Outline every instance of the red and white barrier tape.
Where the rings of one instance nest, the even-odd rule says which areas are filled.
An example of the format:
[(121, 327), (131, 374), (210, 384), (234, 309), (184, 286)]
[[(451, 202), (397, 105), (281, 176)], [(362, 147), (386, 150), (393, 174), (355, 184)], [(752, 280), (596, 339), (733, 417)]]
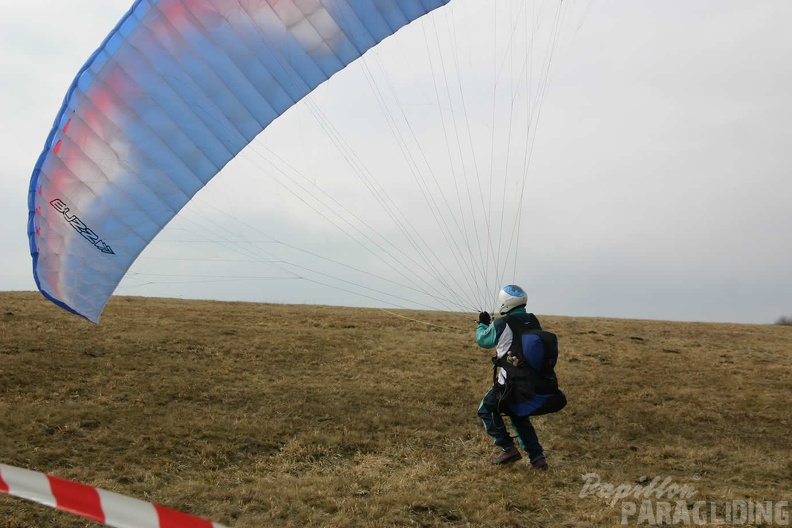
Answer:
[(0, 492), (26, 499), (92, 519), (116, 528), (227, 528), (222, 525), (172, 509), (83, 484), (8, 465), (0, 464)]

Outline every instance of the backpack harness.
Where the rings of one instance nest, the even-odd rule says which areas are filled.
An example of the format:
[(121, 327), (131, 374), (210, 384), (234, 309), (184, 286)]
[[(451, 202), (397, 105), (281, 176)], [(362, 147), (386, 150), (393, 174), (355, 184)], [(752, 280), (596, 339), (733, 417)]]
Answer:
[(500, 358), (493, 357), (493, 384), (497, 384), (498, 366), (506, 371), (506, 384), (503, 396), (503, 402), (508, 405), (510, 411), (518, 415), (539, 415), (558, 411), (566, 405), (566, 396), (559, 390), (558, 381), (554, 370), (558, 357), (558, 339), (554, 333), (542, 330), (534, 314), (519, 314), (503, 317), (514, 335), (512, 343), (506, 355)]

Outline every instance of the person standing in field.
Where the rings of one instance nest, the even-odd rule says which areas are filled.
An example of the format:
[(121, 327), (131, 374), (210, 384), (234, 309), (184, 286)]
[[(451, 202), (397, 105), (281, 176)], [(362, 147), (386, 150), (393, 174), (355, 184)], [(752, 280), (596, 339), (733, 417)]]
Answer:
[[(553, 369), (557, 355), (557, 343), (549, 371), (552, 375), (552, 386), (547, 390), (539, 389), (543, 394), (536, 392), (538, 379), (540, 385), (547, 380), (535, 370), (532, 381), (526, 381), (529, 396), (521, 399), (521, 405), (515, 405), (515, 395), (526, 387), (518, 386), (517, 377), (521, 380), (529, 380), (532, 375), (522, 376), (523, 372), (529, 372), (524, 364), (521, 369), (515, 369), (518, 363), (513, 355), (516, 329), (520, 332), (534, 332), (543, 330), (536, 315), (526, 312), (527, 295), (521, 287), (514, 285), (506, 285), (499, 292), (497, 303), (501, 317), (494, 320), (488, 312), (482, 311), (479, 316), (476, 332), (476, 341), (479, 346), (486, 349), (495, 349), (492, 359), (496, 366), (492, 386), (480, 403), (478, 414), (487, 433), (494, 439), (494, 443), (503, 450), (492, 464), (508, 464), (521, 459), (522, 455), (506, 427), (502, 414), (508, 415), (520, 445), (528, 454), (531, 468), (547, 470), (548, 464), (536, 432), (530, 420), (530, 416), (559, 411), (566, 403), (566, 398), (558, 388)], [(516, 378), (507, 387), (509, 372)], [(554, 338), (554, 334), (546, 333)]]

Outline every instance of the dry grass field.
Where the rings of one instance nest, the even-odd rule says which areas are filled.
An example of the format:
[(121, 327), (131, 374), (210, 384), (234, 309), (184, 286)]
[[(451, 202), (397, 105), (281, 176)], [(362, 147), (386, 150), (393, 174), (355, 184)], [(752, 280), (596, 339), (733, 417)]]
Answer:
[[(294, 306), (113, 297), (98, 327), (69, 314), (32, 292), (0, 292), (0, 462), (45, 472), (189, 512), (233, 527), (300, 526), (413, 526), (564, 527), (619, 526), (627, 500), (609, 498), (606, 484), (644, 487), (657, 477), (696, 492), (686, 507), (694, 514), (693, 500), (721, 505), (731, 501), (792, 501), (792, 412), (792, 327), (559, 317), (538, 314), (545, 328), (559, 334), (561, 353), (557, 371), (570, 403), (561, 413), (533, 419), (552, 468), (546, 472), (533, 471), (524, 460), (504, 468), (489, 464), (497, 452), (479, 424), (475, 411), (492, 378), (488, 353), (474, 345), (474, 314), (399, 312), (318, 306)], [(93, 522), (12, 497), (0, 496), (0, 525), (7, 528), (98, 526)], [(584, 487), (586, 474), (599, 475), (599, 495)], [(730, 524), (718, 517), (705, 519), (707, 524)], [(651, 497), (652, 508), (667, 499)], [(650, 521), (669, 525), (663, 515)]]

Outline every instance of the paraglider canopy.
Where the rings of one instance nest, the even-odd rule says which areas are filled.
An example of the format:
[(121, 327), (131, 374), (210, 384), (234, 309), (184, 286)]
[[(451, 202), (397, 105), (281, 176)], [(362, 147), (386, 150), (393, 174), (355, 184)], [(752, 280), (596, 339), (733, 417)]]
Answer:
[(28, 230), (35, 282), (46, 297), (66, 309), (96, 323), (109, 298), (137, 256), (194, 195), (269, 124), (323, 82), (403, 26), (448, 2), (444, 0), (290, 0), (247, 2), (214, 2), (207, 0), (138, 0), (78, 73), (67, 94), (33, 172), (30, 185)]

